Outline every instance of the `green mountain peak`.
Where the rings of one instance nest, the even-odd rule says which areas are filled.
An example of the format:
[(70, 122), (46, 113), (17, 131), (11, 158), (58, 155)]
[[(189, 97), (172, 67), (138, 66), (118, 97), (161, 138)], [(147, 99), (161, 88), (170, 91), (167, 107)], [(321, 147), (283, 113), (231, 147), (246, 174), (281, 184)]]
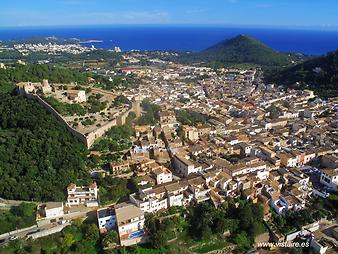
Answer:
[(288, 65), (291, 61), (290, 57), (286, 54), (278, 52), (270, 48), (261, 42), (254, 38), (243, 34), (241, 34), (231, 39), (224, 40), (206, 49), (199, 53), (202, 58), (208, 61), (215, 61), (223, 63), (249, 63), (263, 65)]

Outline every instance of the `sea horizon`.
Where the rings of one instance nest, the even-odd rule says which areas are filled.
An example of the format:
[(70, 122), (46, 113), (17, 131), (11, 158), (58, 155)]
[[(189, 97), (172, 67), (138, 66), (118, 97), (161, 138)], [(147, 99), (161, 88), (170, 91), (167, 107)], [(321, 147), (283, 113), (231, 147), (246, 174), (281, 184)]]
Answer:
[(211, 46), (216, 43), (236, 36), (240, 34), (244, 34), (254, 37), (273, 49), (282, 52), (297, 53), (301, 53), (309, 55), (320, 55), (338, 49), (338, 31), (329, 29), (325, 30), (320, 30), (297, 27), (292, 28), (276, 27), (260, 27), (254, 26), (250, 27), (238, 25), (167, 25), (145, 24), (141, 25), (123, 24), (117, 25), (85, 25), (63, 26), (18, 27), (0, 27), (0, 40), (20, 40), (41, 37), (47, 37), (54, 36), (61, 39), (75, 38), (86, 41), (89, 40), (96, 40), (101, 42), (84, 43), (81, 45), (90, 46), (94, 45), (97, 48), (108, 49), (116, 47), (120, 47), (123, 51), (138, 50), (163, 50), (186, 51), (200, 51)]

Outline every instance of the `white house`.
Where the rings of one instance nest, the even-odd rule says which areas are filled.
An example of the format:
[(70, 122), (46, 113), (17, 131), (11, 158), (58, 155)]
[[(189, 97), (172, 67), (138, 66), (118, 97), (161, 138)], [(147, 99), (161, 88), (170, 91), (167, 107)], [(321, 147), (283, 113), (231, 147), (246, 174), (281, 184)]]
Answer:
[(155, 168), (152, 172), (152, 174), (156, 180), (156, 184), (160, 184), (170, 182), (172, 181), (172, 173), (168, 168), (161, 166), (162, 167)]
[(96, 184), (95, 182), (88, 186), (82, 186), (80, 187), (73, 183), (68, 186), (67, 189), (67, 195), (68, 193), (67, 201), (67, 205), (69, 206), (80, 205), (84, 205), (88, 207), (93, 207), (98, 206), (98, 200), (97, 202), (98, 193), (98, 189)]
[(64, 220), (64, 207), (63, 202), (46, 202), (48, 203), (39, 204), (37, 207), (36, 220), (38, 225), (43, 225), (51, 223), (56, 223), (56, 222)]
[(287, 203), (286, 205), (283, 201), (282, 202), (280, 198), (272, 197), (270, 200), (270, 206), (274, 209), (276, 213), (280, 215), (284, 215), (287, 210)]
[(331, 190), (333, 191), (337, 191), (338, 189), (338, 171), (336, 167), (336, 169), (332, 169), (326, 168), (328, 169), (322, 169), (321, 171), (320, 182), (326, 186)]
[(210, 190), (206, 184), (205, 179), (201, 176), (195, 176), (179, 181), (171, 182), (155, 186), (151, 188), (140, 190), (136, 193), (131, 194), (129, 197), (131, 202), (141, 209), (142, 211), (150, 213), (157, 212), (161, 210), (164, 210), (172, 206), (185, 206), (189, 205), (192, 201), (199, 202), (207, 200), (210, 198), (208, 194)]
[(184, 177), (186, 177), (191, 174), (194, 173), (198, 172), (199, 168), (195, 166), (194, 162), (185, 158), (185, 157), (179, 155), (175, 155), (174, 158), (174, 162), (175, 168), (180, 175)]
[(115, 209), (112, 207), (108, 207), (97, 210), (98, 227), (99, 226), (100, 233), (105, 233), (105, 232), (110, 230), (116, 226), (116, 218)]
[(44, 208), (45, 212), (46, 218), (51, 218), (60, 216), (64, 215), (64, 209), (63, 202), (50, 202), (46, 203)]
[(156, 189), (150, 188), (147, 189), (141, 190), (140, 189), (138, 193), (131, 194), (130, 197), (130, 201), (142, 210), (142, 211), (152, 213), (152, 212), (156, 212), (168, 208), (168, 204), (167, 199), (164, 188), (163, 191), (159, 188)]
[(305, 200), (300, 199), (292, 195), (288, 195), (286, 196), (281, 196), (278, 198), (271, 198), (270, 203), (271, 207), (280, 215), (284, 215), (288, 210), (297, 211), (302, 209), (305, 208)]

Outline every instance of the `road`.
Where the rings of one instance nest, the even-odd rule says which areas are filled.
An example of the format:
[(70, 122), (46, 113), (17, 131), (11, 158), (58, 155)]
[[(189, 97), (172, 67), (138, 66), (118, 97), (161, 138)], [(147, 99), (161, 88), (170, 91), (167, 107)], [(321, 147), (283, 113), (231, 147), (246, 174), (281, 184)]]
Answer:
[[(8, 239), (12, 236), (15, 236), (19, 238), (23, 239), (27, 237), (27, 234), (38, 232), (53, 231), (51, 230), (57, 227), (60, 227), (60, 225), (56, 224), (49, 224), (47, 225), (41, 226), (39, 227), (37, 226), (33, 228), (27, 228), (27, 230), (25, 230), (15, 233), (10, 234), (10, 236), (5, 236), (0, 238), (0, 246), (6, 245), (10, 240)], [(70, 225), (70, 223), (68, 223), (63, 225), (64, 227)]]

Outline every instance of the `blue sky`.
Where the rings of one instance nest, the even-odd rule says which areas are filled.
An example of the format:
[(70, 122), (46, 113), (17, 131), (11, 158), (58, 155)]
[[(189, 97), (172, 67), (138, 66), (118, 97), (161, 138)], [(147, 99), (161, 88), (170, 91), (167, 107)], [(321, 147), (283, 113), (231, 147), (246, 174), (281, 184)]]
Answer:
[(338, 28), (338, 0), (333, 0), (1, 0), (0, 7), (0, 26), (15, 26), (82, 25), (113, 24), (180, 24), (189, 25), (193, 24), (222, 25), (280, 26), (297, 27)]

